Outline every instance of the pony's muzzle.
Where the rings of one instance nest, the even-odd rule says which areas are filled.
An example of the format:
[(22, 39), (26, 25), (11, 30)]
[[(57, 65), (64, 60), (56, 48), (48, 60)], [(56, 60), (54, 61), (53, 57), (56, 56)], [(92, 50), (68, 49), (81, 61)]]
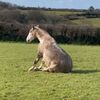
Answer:
[(28, 39), (26, 39), (26, 42), (28, 43), (32, 42)]

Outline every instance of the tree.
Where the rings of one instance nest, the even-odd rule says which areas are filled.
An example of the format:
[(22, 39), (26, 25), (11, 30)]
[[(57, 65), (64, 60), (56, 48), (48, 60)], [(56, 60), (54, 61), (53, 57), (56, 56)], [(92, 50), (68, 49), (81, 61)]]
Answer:
[(95, 8), (92, 6), (89, 7), (89, 12), (94, 12)]

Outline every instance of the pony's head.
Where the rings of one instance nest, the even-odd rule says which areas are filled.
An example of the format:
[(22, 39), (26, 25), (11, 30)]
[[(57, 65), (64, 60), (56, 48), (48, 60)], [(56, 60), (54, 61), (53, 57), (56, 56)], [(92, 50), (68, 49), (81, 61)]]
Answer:
[(39, 25), (35, 25), (37, 26), (33, 26), (33, 28), (31, 28), (28, 35), (26, 39), (27, 42), (30, 42), (36, 38), (37, 29), (39, 29)]

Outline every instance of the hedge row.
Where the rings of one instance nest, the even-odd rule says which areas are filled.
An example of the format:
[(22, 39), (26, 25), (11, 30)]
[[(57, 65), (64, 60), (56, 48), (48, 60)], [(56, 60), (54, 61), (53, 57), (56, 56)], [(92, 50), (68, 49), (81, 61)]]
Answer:
[[(77, 43), (82, 44), (80, 43), (87, 44), (100, 44), (100, 28), (96, 28), (86, 25), (78, 26), (80, 25), (73, 25), (59, 24), (55, 25), (49, 24), (42, 24), (39, 26), (49, 32), (49, 34), (55, 38), (58, 43)], [(31, 25), (27, 25), (16, 23), (6, 23), (2, 22), (1, 24), (0, 22), (0, 40), (7, 41), (25, 41), (25, 40), (30, 28), (33, 26)]]

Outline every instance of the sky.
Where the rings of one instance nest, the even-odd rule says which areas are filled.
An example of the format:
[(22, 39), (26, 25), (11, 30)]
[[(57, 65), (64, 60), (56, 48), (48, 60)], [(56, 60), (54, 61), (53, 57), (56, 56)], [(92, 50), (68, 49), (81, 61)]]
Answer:
[(95, 8), (100, 8), (100, 0), (0, 0), (0, 1), (9, 2), (13, 4), (16, 4), (21, 6), (30, 7), (39, 7), (54, 8), (70, 8), (83, 9), (87, 9), (91, 6), (93, 6)]

